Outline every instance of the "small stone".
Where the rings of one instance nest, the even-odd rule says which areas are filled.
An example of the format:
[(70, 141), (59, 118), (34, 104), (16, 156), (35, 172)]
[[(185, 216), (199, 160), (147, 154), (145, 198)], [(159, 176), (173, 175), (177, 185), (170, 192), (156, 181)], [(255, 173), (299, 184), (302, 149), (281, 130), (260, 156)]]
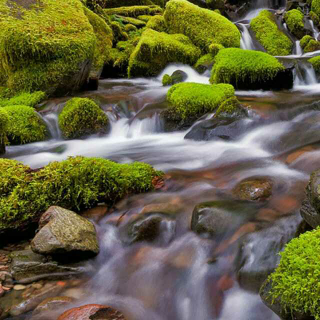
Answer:
[(25, 290), (26, 288), (26, 286), (19, 284), (17, 285), (16, 285), (12, 288), (17, 291)]

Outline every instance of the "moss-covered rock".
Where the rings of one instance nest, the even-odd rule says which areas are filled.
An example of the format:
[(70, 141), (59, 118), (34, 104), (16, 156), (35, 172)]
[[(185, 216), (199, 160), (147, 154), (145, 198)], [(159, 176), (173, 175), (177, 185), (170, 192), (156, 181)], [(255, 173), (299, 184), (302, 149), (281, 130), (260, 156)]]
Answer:
[(141, 15), (150, 15), (152, 16), (158, 14), (162, 14), (163, 10), (159, 6), (153, 5), (149, 5), (151, 6), (127, 6), (114, 8), (106, 9), (103, 10), (106, 15), (114, 15), (114, 14), (127, 17), (133, 17), (133, 18), (137, 17)]
[(172, 85), (183, 82), (187, 79), (188, 75), (183, 71), (181, 70), (177, 70), (173, 72), (171, 76), (167, 74), (164, 75), (162, 79), (162, 82), (163, 86), (167, 86)]
[[(265, 286), (268, 286), (268, 292), (264, 294), (264, 299), (272, 308), (272, 304), (276, 304), (280, 305), (279, 314), (287, 314), (286, 320), (293, 315), (300, 314), (299, 319), (309, 319), (311, 317), (317, 320), (320, 320), (320, 310), (319, 299), (320, 289), (319, 282), (320, 264), (319, 260), (320, 242), (320, 229), (318, 228), (312, 231), (307, 232), (292, 240), (288, 243), (281, 255), (280, 263), (274, 273), (270, 275), (269, 279)], [(262, 291), (266, 290), (263, 286)]]
[(234, 96), (232, 97), (227, 99), (223, 102), (221, 104), (217, 110), (215, 114), (215, 118), (227, 119), (229, 118), (234, 120), (244, 118), (248, 116), (248, 112), (247, 111), (240, 103), (238, 99)]
[(207, 54), (202, 56), (196, 63), (194, 67), (199, 73), (203, 73), (207, 70), (211, 69), (214, 62), (215, 55), (211, 54), (213, 53), (209, 53)]
[(9, 98), (0, 98), (0, 107), (8, 106), (13, 105), (23, 105), (27, 106), (34, 107), (40, 103), (46, 98), (46, 94), (41, 91), (37, 91), (32, 93), (24, 92), (19, 94), (13, 97)]
[(130, 33), (128, 32), (133, 32), (137, 31), (137, 27), (134, 25), (130, 23), (128, 24), (126, 24), (124, 28), (125, 32)]
[(250, 26), (260, 44), (264, 47), (269, 54), (276, 56), (283, 56), (291, 54), (293, 46), (292, 42), (278, 27), (274, 15), (270, 12), (266, 10), (262, 10), (258, 16), (251, 21)]
[(317, 74), (320, 74), (320, 56), (316, 56), (318, 57), (314, 57), (308, 60), (309, 63), (311, 63), (314, 69)]
[(1, 107), (0, 109), (0, 155), (5, 153), (6, 137), (7, 132), (8, 120), (9, 120), (7, 112), (5, 112)]
[(69, 139), (78, 138), (90, 134), (100, 133), (104, 133), (108, 131), (108, 127), (109, 121), (107, 116), (95, 102), (90, 99), (86, 98), (73, 98), (67, 102), (59, 116), (58, 120), (60, 129), (61, 129), (64, 136)]
[(180, 123), (190, 124), (200, 117), (209, 112), (213, 112), (226, 100), (234, 96), (234, 88), (230, 85), (227, 84), (211, 85), (192, 83), (179, 83), (171, 87), (167, 94), (167, 100), (170, 106), (166, 110), (162, 112), (162, 116), (168, 121)]
[(320, 50), (320, 42), (316, 40), (311, 36), (309, 35), (305, 35), (300, 41), (300, 45), (304, 52), (306, 53), (315, 51)]
[(315, 26), (319, 26), (320, 22), (320, 18), (319, 17), (315, 12), (311, 11), (310, 10), (309, 15)]
[(290, 32), (294, 35), (299, 39), (300, 39), (306, 34), (306, 30), (304, 27), (304, 15), (300, 10), (296, 9), (293, 9), (285, 13), (284, 18)]
[(161, 33), (151, 29), (146, 29), (143, 33), (139, 42), (132, 54), (129, 61), (128, 73), (129, 77), (142, 76), (155, 76), (170, 63), (175, 62), (180, 62), (186, 64), (193, 65), (200, 56), (201, 52), (198, 48), (193, 45), (189, 38), (181, 34), (170, 35), (162, 32)]
[(276, 89), (291, 88), (293, 84), (293, 76), (291, 70), (285, 70), (284, 66), (274, 57), (266, 53), (257, 51), (237, 49), (238, 48), (228, 48), (220, 50), (216, 56), (210, 80), (211, 83), (229, 83), (240, 89), (263, 89), (267, 90), (272, 89)]
[(3, 109), (7, 114), (9, 119), (7, 129), (7, 137), (10, 144), (17, 145), (40, 141), (44, 140), (48, 137), (48, 133), (47, 128), (44, 122), (36, 111), (32, 107), (21, 105), (11, 105), (3, 108)]
[(209, 52), (209, 46), (213, 43), (222, 45), (225, 47), (240, 47), (240, 41), (241, 35), (236, 26), (225, 17), (210, 10), (203, 9), (185, 0), (172, 0), (167, 3), (164, 16), (167, 26), (170, 33), (182, 33), (189, 37), (194, 44), (200, 48), (205, 53)]
[(87, 80), (97, 43), (97, 39), (92, 26), (84, 12), (84, 7), (80, 0), (44, 0), (40, 1), (32, 0), (27, 2), (15, 0), (2, 1), (0, 3), (0, 73), (5, 75), (5, 85), (16, 91), (32, 91), (41, 90), (51, 94), (63, 94), (80, 89)]
[(319, 16), (320, 16), (320, 0), (312, 0), (311, 10), (316, 14)]
[(14, 160), (0, 159), (0, 234), (6, 231), (27, 227), (31, 221), (38, 221), (40, 215), (53, 205), (57, 205), (70, 210), (79, 211), (86, 208), (90, 208), (102, 202), (112, 205), (127, 195), (137, 193), (152, 191), (158, 179), (162, 177), (162, 173), (154, 170), (150, 165), (142, 163), (118, 164), (105, 159), (76, 157), (60, 162), (54, 162), (39, 170), (33, 171)]
[(98, 4), (103, 8), (114, 8), (126, 6), (137, 6), (154, 5), (154, 3), (150, 0), (95, 0), (97, 4)]
[(148, 29), (149, 28), (159, 32), (166, 32), (167, 28), (166, 27), (165, 21), (163, 16), (159, 15), (156, 15), (149, 19), (149, 20), (146, 25)]

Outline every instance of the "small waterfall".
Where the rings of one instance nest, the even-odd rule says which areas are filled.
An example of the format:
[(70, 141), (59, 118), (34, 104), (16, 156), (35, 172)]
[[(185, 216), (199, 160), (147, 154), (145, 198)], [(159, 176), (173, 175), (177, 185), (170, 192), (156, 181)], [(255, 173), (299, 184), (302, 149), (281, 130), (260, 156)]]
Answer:
[(316, 27), (315, 27), (313, 22), (310, 18), (309, 22), (311, 26), (313, 34), (313, 36), (317, 41), (320, 34)]
[(294, 87), (304, 86), (317, 84), (317, 80), (315, 72), (311, 64), (310, 64), (303, 62), (298, 62), (295, 69), (295, 74)]
[(55, 113), (49, 113), (49, 114), (42, 116), (43, 121), (46, 123), (48, 131), (49, 131), (50, 135), (51, 138), (56, 139), (61, 139), (61, 132), (58, 123), (58, 115)]
[(240, 44), (241, 48), (247, 50), (253, 50), (255, 49), (254, 46), (251, 35), (250, 36), (249, 28), (248, 30), (249, 25), (245, 24), (241, 24), (239, 23), (240, 28), (241, 26), (242, 32), (241, 42)]
[(298, 39), (295, 43), (295, 54), (299, 56), (301, 56), (303, 53), (300, 43), (300, 42)]

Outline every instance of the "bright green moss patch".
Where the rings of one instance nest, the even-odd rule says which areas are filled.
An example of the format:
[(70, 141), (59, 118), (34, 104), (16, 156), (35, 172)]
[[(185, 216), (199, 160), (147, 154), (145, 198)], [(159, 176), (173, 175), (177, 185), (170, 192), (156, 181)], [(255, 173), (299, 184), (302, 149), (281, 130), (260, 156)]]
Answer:
[(148, 29), (149, 28), (159, 32), (166, 32), (167, 28), (166, 27), (165, 21), (163, 16), (157, 15), (148, 20), (147, 26)]
[(311, 9), (313, 12), (319, 16), (320, 16), (320, 0), (312, 0), (312, 4)]
[(107, 116), (100, 108), (95, 102), (87, 98), (73, 98), (67, 102), (61, 113), (59, 115), (59, 126), (62, 131), (64, 136), (69, 139), (81, 137), (85, 135), (104, 132), (107, 132), (108, 126), (109, 121)]
[(308, 60), (309, 63), (311, 63), (316, 73), (320, 73), (320, 56), (316, 56), (318, 57), (314, 57)]
[(276, 56), (283, 56), (291, 54), (292, 50), (293, 44), (289, 38), (281, 31), (279, 29), (276, 23), (274, 15), (270, 12), (266, 10), (262, 10), (258, 16), (251, 21), (250, 26), (256, 37), (261, 44), (266, 50), (270, 54)]
[[(1, 108), (0, 109), (0, 155), (5, 153), (6, 138), (8, 122), (9, 120), (7, 112)], [(0, 187), (1, 189), (1, 185)]]
[(311, 11), (310, 10), (309, 15), (310, 17), (314, 23), (315, 26), (319, 26), (320, 21), (319, 17), (315, 12)]
[(234, 90), (233, 86), (227, 84), (211, 85), (192, 83), (179, 83), (170, 88), (167, 94), (167, 100), (169, 103), (168, 113), (174, 120), (196, 119), (209, 112), (213, 112), (226, 100), (234, 96)]
[(146, 192), (154, 190), (154, 185), (163, 174), (153, 169), (150, 165), (142, 163), (118, 164), (108, 160), (97, 158), (76, 157), (60, 162), (54, 162), (38, 171), (33, 172), (26, 167), (13, 160), (0, 159), (0, 232), (22, 228), (32, 221), (37, 221), (40, 215), (52, 205), (57, 205), (72, 210), (79, 211), (83, 209), (90, 208), (102, 202), (112, 205), (127, 195), (132, 194)]
[(289, 242), (282, 253), (280, 263), (276, 270), (269, 278), (272, 282), (272, 287), (270, 293), (272, 300), (279, 299), (282, 307), (289, 313), (295, 311), (300, 313), (312, 315), (316, 320), (320, 320), (320, 306), (319, 302), (320, 290), (320, 283), (319, 279), (320, 271), (320, 263), (319, 259), (320, 245), (320, 229), (318, 228), (312, 231), (307, 232)]
[(46, 94), (45, 93), (41, 91), (36, 91), (38, 92), (29, 93), (27, 92), (21, 93), (11, 98), (7, 98), (1, 99), (0, 97), (0, 107), (8, 106), (13, 105), (23, 105), (33, 107), (40, 103), (46, 98)]
[(304, 24), (304, 15), (300, 10), (294, 9), (285, 13), (284, 17), (287, 25), (291, 33), (297, 37), (299, 39), (300, 39), (305, 35)]
[(167, 74), (165, 74), (162, 79), (162, 85), (164, 86), (168, 86), (173, 84), (173, 82), (171, 76)]
[(137, 17), (141, 15), (151, 15), (162, 14), (163, 11), (159, 6), (153, 5), (149, 6), (133, 6), (127, 7), (129, 6), (113, 8), (109, 9), (105, 9), (103, 10), (105, 14), (110, 15), (114, 15), (114, 14), (127, 17)]
[(210, 10), (203, 9), (185, 0), (172, 0), (167, 3), (164, 16), (167, 26), (170, 33), (182, 33), (189, 37), (196, 46), (200, 47), (202, 51), (206, 53), (209, 52), (209, 46), (213, 43), (219, 44), (225, 47), (240, 47), (240, 42), (241, 34), (237, 27), (225, 17)]
[(209, 53), (199, 58), (194, 67), (199, 73), (202, 73), (204, 71), (203, 69), (213, 65), (215, 56), (213, 54)]
[(311, 40), (314, 40), (313, 37), (309, 36), (311, 35), (307, 35), (303, 37), (300, 41), (300, 45), (303, 50), (308, 44)]
[(21, 105), (11, 105), (3, 108), (3, 109), (8, 115), (9, 119), (7, 129), (7, 137), (10, 144), (17, 145), (40, 141), (45, 140), (48, 136), (48, 132), (45, 124), (36, 111), (32, 107)]
[(275, 58), (267, 53), (250, 50), (245, 50), (234, 48), (227, 48), (219, 51), (215, 58), (215, 62), (212, 71), (210, 81), (212, 83), (233, 83), (244, 82), (253, 83), (272, 79), (276, 77), (278, 73), (285, 70), (284, 66)]
[(245, 110), (241, 105), (237, 98), (235, 96), (226, 100), (220, 105), (215, 114), (216, 119), (217, 118), (224, 118), (222, 119), (231, 118), (233, 119), (238, 118), (242, 118), (247, 116), (247, 114)]
[(139, 19), (143, 21), (147, 22), (154, 16), (146, 15), (141, 15), (137, 17)]

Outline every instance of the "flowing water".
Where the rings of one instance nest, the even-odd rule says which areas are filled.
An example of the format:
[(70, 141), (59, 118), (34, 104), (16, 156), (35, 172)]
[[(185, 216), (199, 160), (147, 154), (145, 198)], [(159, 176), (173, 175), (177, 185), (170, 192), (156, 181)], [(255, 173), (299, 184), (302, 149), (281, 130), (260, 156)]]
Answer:
[[(78, 155), (106, 158), (121, 162), (143, 161), (166, 173), (166, 187), (160, 191), (131, 197), (119, 203), (114, 210), (96, 224), (101, 250), (97, 258), (89, 262), (95, 270), (89, 276), (89, 281), (79, 287), (81, 298), (76, 305), (91, 303), (107, 304), (118, 308), (126, 314), (129, 320), (275, 320), (279, 318), (263, 305), (256, 289), (252, 289), (251, 283), (254, 279), (254, 268), (245, 281), (239, 278), (239, 270), (244, 266), (241, 257), (247, 234), (257, 234), (258, 244), (253, 241), (250, 247), (247, 264), (260, 268), (277, 254), (277, 246), (268, 247), (268, 237), (259, 238), (259, 231), (264, 230), (271, 235), (271, 229), (288, 216), (299, 217), (298, 210), (310, 172), (319, 167), (320, 153), (320, 104), (311, 104), (320, 100), (320, 86), (306, 58), (319, 53), (303, 55), (297, 45), (295, 54), (284, 59), (298, 61), (295, 73), (295, 84), (293, 90), (284, 92), (240, 91), (236, 93), (241, 102), (253, 108), (250, 120), (243, 120), (238, 135), (235, 140), (195, 141), (184, 138), (189, 131), (165, 133), (159, 112), (166, 107), (165, 97), (168, 88), (161, 86), (162, 75), (179, 69), (188, 73), (188, 82), (208, 83), (209, 76), (196, 73), (192, 68), (181, 65), (169, 65), (159, 77), (151, 79), (118, 80), (110, 79), (101, 81), (98, 91), (82, 95), (97, 99), (110, 118), (112, 131), (106, 136), (93, 136), (79, 140), (63, 140), (57, 122), (58, 114), (67, 98), (51, 100), (41, 114), (48, 127), (52, 137), (48, 141), (19, 146), (8, 147), (7, 157), (17, 159), (34, 168), (41, 167), (52, 161)], [(248, 212), (239, 216), (233, 225), (221, 236), (205, 238), (190, 231), (191, 216), (195, 206), (202, 202), (232, 198), (231, 191), (238, 182), (251, 177), (267, 177), (273, 181), (273, 194), (267, 202), (255, 207), (248, 206)], [(165, 212), (160, 235), (153, 243), (144, 242), (128, 244), (124, 235), (128, 224), (144, 212)], [(254, 45), (247, 26), (242, 24), (242, 49), (253, 49)], [(258, 1), (252, 12), (271, 5), (268, 1)], [(56, 319), (57, 313), (48, 314), (46, 319)], [(283, 230), (290, 226), (285, 223)]]

